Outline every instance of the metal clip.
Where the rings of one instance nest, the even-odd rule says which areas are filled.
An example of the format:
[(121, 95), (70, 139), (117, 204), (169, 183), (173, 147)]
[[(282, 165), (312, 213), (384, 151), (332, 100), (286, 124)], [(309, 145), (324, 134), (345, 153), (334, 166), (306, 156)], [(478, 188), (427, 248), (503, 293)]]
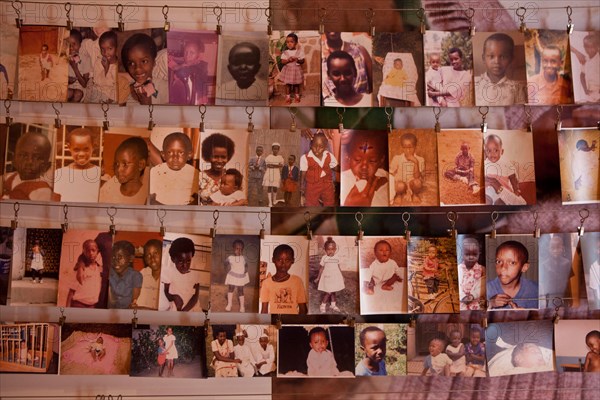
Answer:
[[(56, 115), (54, 127), (57, 129), (60, 129), (62, 125), (60, 118), (60, 111), (55, 105), (55, 103), (52, 103), (51, 105), (54, 110)], [(62, 103), (57, 103), (59, 104), (61, 109), (62, 109)]]
[(110, 124), (109, 120), (108, 119), (108, 114), (109, 106), (108, 102), (104, 101), (103, 101), (101, 105), (102, 110), (104, 115), (103, 128), (105, 131), (109, 130)]
[(72, 8), (72, 6), (70, 2), (66, 2), (64, 6), (66, 13), (67, 20), (66, 23), (66, 27), (68, 31), (72, 30), (74, 26), (73, 22), (70, 17), (70, 13)]
[(355, 240), (355, 245), (358, 245), (359, 241), (361, 241), (363, 238), (364, 233), (362, 229), (362, 221), (364, 217), (362, 213), (360, 212), (356, 212), (355, 215), (355, 219), (358, 225), (358, 231), (357, 236)]
[(570, 36), (573, 32), (574, 28), (574, 24), (571, 17), (572, 15), (572, 8), (569, 4), (566, 8), (567, 15), (568, 17), (567, 32)]
[[(488, 327), (487, 308), (481, 308), (483, 309), (482, 314), (481, 327), (485, 329), (486, 328)], [(483, 300), (484, 304), (485, 307), (487, 307), (487, 301), (485, 300)]]
[(580, 220), (580, 224), (577, 228), (578, 236), (580, 237), (584, 235), (584, 224), (585, 220), (589, 217), (589, 210), (586, 208), (584, 208), (579, 211)]
[(497, 211), (493, 211), (491, 214), (492, 224), (492, 229), (490, 234), (490, 238), (495, 239), (497, 235), (496, 228), (496, 222), (499, 216), (499, 214)]
[(248, 116), (248, 121), (247, 130), (250, 134), (251, 133), (254, 131), (254, 125), (252, 121), (252, 116), (254, 111), (254, 107), (250, 106), (248, 108), (248, 105), (245, 109), (245, 111)]
[(222, 13), (222, 8), (218, 6), (216, 6), (213, 8), (213, 12), (216, 17), (217, 20), (216, 31), (217, 34), (220, 35), (222, 34), (222, 25), (220, 24)]
[(416, 326), (417, 322), (417, 316), (413, 314), (410, 317), (409, 323), (409, 327), (413, 328), (413, 330)]
[(125, 24), (123, 20), (123, 10), (124, 8), (122, 4), (117, 4), (116, 8), (116, 12), (118, 15), (118, 31), (120, 32), (124, 32), (125, 30)]
[(275, 318), (275, 323), (276, 329), (280, 330), (282, 327), (282, 321), (281, 314), (277, 314)]
[(463, 11), (469, 20), (469, 34), (471, 37), (475, 35), (476, 29), (476, 27), (473, 21), (475, 12), (475, 10), (471, 7)]
[(524, 105), (524, 110), (526, 117), (526, 128), (527, 132), (531, 132), (533, 131), (532, 126), (532, 115), (530, 106), (526, 105)]
[(165, 236), (166, 232), (166, 228), (164, 225), (164, 220), (166, 216), (167, 212), (164, 209), (160, 208), (161, 209), (157, 209), (157, 216), (159, 220), (160, 224), (160, 236), (163, 237)]
[(424, 8), (419, 8), (416, 12), (416, 14), (420, 21), (420, 33), (423, 35), (425, 35), (426, 31), (426, 20), (425, 16), (426, 16)]
[(149, 120), (147, 128), (147, 130), (151, 131), (156, 125), (153, 120), (153, 106), (151, 103), (148, 107), (149, 111)]
[(391, 133), (393, 129), (392, 122), (392, 117), (394, 113), (394, 109), (391, 107), (387, 107), (387, 105), (384, 109), (384, 111), (387, 117), (387, 123), (386, 128), (387, 126), (388, 133)]
[(261, 230), (260, 228), (259, 235), (260, 239), (264, 239), (265, 237), (265, 222), (268, 216), (266, 212), (264, 211), (260, 211), (258, 214), (258, 218), (261, 225)]
[(133, 309), (133, 313), (132, 324), (133, 329), (136, 329), (137, 327), (138, 320), (137, 315), (138, 310), (136, 305)]
[(168, 5), (164, 5), (162, 9), (162, 11), (164, 18), (164, 31), (166, 32), (170, 31), (171, 25), (170, 27), (170, 23), (168, 20), (168, 13), (169, 9)]
[(201, 117), (201, 121), (199, 125), (199, 128), (200, 132), (205, 132), (205, 123), (204, 121), (207, 110), (207, 109), (206, 105), (202, 104), (200, 105), (199, 106), (199, 110)]
[(68, 205), (65, 204), (63, 207), (64, 219), (62, 225), (61, 223), (61, 228), (64, 234), (65, 233), (68, 231), (69, 224), (68, 221)]
[(23, 7), (23, 3), (19, 0), (16, 0), (11, 3), (11, 5), (15, 11), (16, 15), (16, 19), (15, 20), (17, 29), (22, 27), (24, 23), (22, 18), (21, 17), (21, 11)]
[(371, 8), (370, 8), (365, 11), (365, 13), (370, 29), (369, 29), (371, 38), (372, 37), (374, 37), (376, 33), (376, 29), (374, 23), (375, 11)]
[(327, 13), (327, 12), (326, 8), (321, 8), (319, 11), (319, 17), (320, 23), (319, 21), (319, 26), (318, 30), (319, 34), (323, 35), (325, 32), (325, 20)]
[(271, 17), (271, 12), (270, 8), (266, 8), (264, 12), (266, 17), (267, 17), (267, 33), (269, 36), (272, 35), (273, 31)]
[(456, 222), (458, 218), (458, 214), (455, 211), (451, 211), (447, 213), (447, 218), (451, 225), (451, 227), (448, 231), (450, 237), (455, 238), (457, 237)]
[(519, 31), (524, 34), (527, 30), (527, 28), (525, 22), (525, 17), (527, 10), (525, 7), (518, 7), (515, 11), (515, 12), (518, 17), (520, 21)]
[(64, 307), (60, 307), (59, 312), (60, 310), (61, 316), (59, 317), (58, 324), (58, 325), (62, 327), (64, 324), (66, 320), (66, 316), (64, 315), (65, 309)]
[(555, 312), (553, 318), (553, 320), (554, 324), (558, 324), (560, 319), (560, 315), (559, 314), (560, 308), (564, 306), (564, 301), (562, 298), (558, 297), (554, 297), (552, 301), (554, 306), (555, 306)]
[(483, 107), (479, 107), (479, 112), (482, 117), (482, 122), (480, 125), (482, 134), (487, 132), (488, 125), (486, 121), (486, 118), (489, 111), (489, 107), (487, 106), (481, 106)]
[(11, 100), (9, 99), (5, 99), (4, 102), (5, 109), (6, 113), (5, 122), (7, 126), (10, 126), (12, 124), (13, 120), (14, 119), (10, 116), (10, 112)]
[(13, 206), (14, 212), (14, 218), (15, 219), (11, 220), (11, 229), (14, 230), (18, 228), (18, 213), (20, 208), (20, 204), (17, 202), (15, 202)]
[(209, 300), (208, 304), (208, 308), (204, 309), (204, 307), (202, 310), (205, 316), (204, 325), (204, 329), (206, 337), (207, 336), (212, 335), (212, 328), (210, 324), (209, 313), (209, 312), (211, 308), (211, 303)]
[(344, 108), (342, 108), (342, 112), (340, 112), (340, 108), (336, 108), (336, 112), (338, 116), (339, 123), (338, 124), (338, 129), (340, 134), (344, 132), (343, 117), (343, 116), (346, 111), (346, 109)]
[(217, 229), (217, 223), (219, 216), (219, 212), (218, 210), (214, 210), (213, 213), (213, 219), (214, 221), (212, 229), (211, 227), (209, 233), (210, 237), (214, 239), (216, 237)]
[(110, 206), (112, 207), (107, 208), (107, 214), (109, 217), (111, 223), (109, 226), (109, 232), (113, 237), (116, 233), (116, 227), (114, 223), (114, 218), (117, 212), (117, 210), (114, 206)]
[(442, 132), (441, 131), (441, 126), (439, 120), (439, 119), (441, 112), (441, 108), (439, 107), (433, 107), (432, 110), (435, 118), (435, 122), (434, 129), (436, 133)]
[(289, 107), (288, 110), (290, 114), (291, 119), (290, 132), (295, 132), (297, 127), (296, 122), (297, 109), (294, 107)]
[(354, 327), (355, 325), (355, 319), (354, 317), (346, 314), (341, 322), (350, 327)]
[(539, 216), (537, 211), (535, 209), (533, 212), (532, 210), (534, 222), (534, 230), (533, 235), (536, 239), (540, 238), (540, 229), (538, 226), (538, 218)]
[(404, 223), (405, 232), (404, 233), (406, 242), (410, 242), (411, 238), (411, 232), (409, 229), (408, 223), (410, 219), (410, 214), (407, 212), (403, 212), (402, 217), (402, 219)]
[(311, 227), (311, 215), (309, 211), (305, 211), (304, 216), (304, 217), (306, 224), (306, 230), (307, 232), (306, 236), (308, 240), (312, 240), (313, 237)]
[(563, 106), (561, 105), (560, 105), (556, 107), (557, 118), (556, 119), (555, 126), (555, 130), (558, 132), (562, 130), (562, 125), (561, 114), (563, 110)]

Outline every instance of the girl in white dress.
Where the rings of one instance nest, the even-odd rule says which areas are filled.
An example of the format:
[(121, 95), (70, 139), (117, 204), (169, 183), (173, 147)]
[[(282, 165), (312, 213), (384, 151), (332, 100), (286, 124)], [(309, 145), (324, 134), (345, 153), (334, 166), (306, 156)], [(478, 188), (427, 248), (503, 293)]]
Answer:
[(277, 194), (281, 181), (281, 170), (284, 165), (284, 158), (278, 154), (280, 149), (280, 144), (275, 141), (272, 145), (272, 154), (268, 155), (265, 159), (267, 169), (263, 179), (263, 187), (266, 187), (269, 201), (269, 207), (272, 207), (275, 203)]
[(225, 280), (225, 284), (228, 285), (227, 302), (226, 311), (231, 311), (234, 291), (237, 290), (240, 308), (238, 312), (245, 312), (245, 307), (244, 286), (249, 283), (248, 266), (247, 262), (242, 253), (244, 248), (244, 242), (237, 238), (233, 243), (233, 254), (228, 256), (225, 260), (224, 267), (229, 270)]
[(175, 344), (176, 338), (173, 334), (173, 330), (172, 327), (167, 327), (167, 334), (163, 336), (163, 340), (165, 344), (166, 353), (167, 371), (167, 376), (174, 376), (174, 360), (178, 358), (178, 353), (177, 348)]
[(345, 287), (343, 276), (339, 264), (339, 259), (335, 255), (337, 251), (337, 246), (332, 237), (328, 237), (324, 244), (325, 255), (321, 259), (320, 264), (319, 275), (315, 281), (318, 285), (318, 290), (323, 292), (322, 301), (320, 307), (320, 312), (325, 313), (327, 310), (327, 303), (330, 302), (330, 310), (336, 312), (340, 312), (340, 310), (337, 306), (336, 301), (336, 292), (344, 289)]
[(463, 376), (466, 368), (466, 364), (465, 347), (462, 341), (462, 336), (461, 331), (455, 330), (450, 333), (449, 338), (450, 344), (448, 344), (445, 351), (452, 361), (452, 365), (450, 367), (450, 372), (451, 376)]

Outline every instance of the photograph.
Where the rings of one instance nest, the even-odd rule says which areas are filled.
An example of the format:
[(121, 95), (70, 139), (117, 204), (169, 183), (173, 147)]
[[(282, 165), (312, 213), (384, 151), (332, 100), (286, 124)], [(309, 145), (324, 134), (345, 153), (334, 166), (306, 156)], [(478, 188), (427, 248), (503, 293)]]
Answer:
[(542, 320), (538, 321), (527, 321), (496, 323), (491, 323), (486, 329), (485, 334), (487, 363), (490, 377), (513, 375), (550, 371), (554, 371), (553, 333), (554, 327), (552, 320)]
[(485, 310), (486, 292), (486, 272), (485, 265), (486, 261), (485, 252), (485, 236), (482, 234), (459, 234), (456, 240), (456, 247), (458, 267), (458, 282), (460, 305), (460, 311), (475, 310)]
[(17, 54), (19, 46), (19, 38), (20, 30), (13, 24), (7, 23), (3, 23), (0, 29), (0, 36), (3, 46), (0, 55), (0, 99), (16, 99), (15, 92), (16, 89), (15, 84), (17, 76)]
[(600, 174), (599, 170), (600, 164), (599, 150), (600, 142), (600, 131), (594, 127), (585, 129), (566, 129), (558, 132), (558, 143), (562, 204), (583, 204), (600, 202)]
[(356, 239), (354, 236), (314, 236), (310, 243), (308, 282), (309, 301), (308, 308), (309, 314), (330, 314), (353, 315), (358, 313), (357, 295), (359, 290), (358, 285), (358, 248), (355, 243)]
[(22, 373), (57, 374), (59, 362), (59, 345), (60, 341), (59, 332), (59, 326), (56, 324), (35, 322), (37, 323), (4, 323), (0, 324), (0, 372), (7, 373)]
[(600, 372), (600, 321), (596, 320), (563, 320), (559, 323), (554, 325), (555, 364), (558, 372)]
[(458, 313), (460, 309), (459, 286), (456, 251), (457, 247), (455, 239), (448, 237), (412, 237), (407, 246), (408, 282), (408, 313)]
[(168, 43), (167, 47), (168, 57), (169, 104), (190, 105), (211, 105), (215, 103), (217, 61), (217, 54), (218, 34), (213, 31), (172, 30), (167, 33)]
[(475, 105), (480, 106), (509, 106), (527, 103), (527, 90), (525, 61), (524, 38), (522, 33), (515, 31), (511, 32), (476, 32), (472, 40), (473, 46)]
[(580, 239), (581, 247), (581, 251), (583, 259), (583, 268), (585, 276), (588, 304), (589, 310), (596, 310), (600, 309), (600, 232), (585, 233)]
[[(0, 229), (0, 305), (7, 305), (8, 294), (9, 290), (10, 282), (12, 279), (12, 275), (11, 268), (13, 256), (13, 252), (15, 248), (14, 243), (14, 234), (18, 232), (21, 236), (25, 235), (24, 228), (11, 229), (11, 227), (6, 227), (2, 226)], [(23, 247), (17, 247), (17, 252), (22, 252)], [(24, 270), (17, 273), (24, 275)]]
[(360, 315), (379, 314), (395, 314), (407, 312), (407, 277), (406, 262), (407, 258), (406, 241), (403, 236), (391, 237), (378, 237), (368, 236), (359, 241), (359, 269)]
[(424, 53), (426, 105), (441, 107), (470, 107), (474, 105), (473, 92), (473, 56), (472, 39), (468, 32), (450, 32), (427, 30), (424, 36)]
[(387, 324), (357, 323), (355, 327), (355, 376), (405, 376), (407, 372), (406, 364), (407, 346), (407, 324)]
[(528, 96), (528, 104), (533, 105), (548, 105), (569, 104), (573, 103), (573, 87), (568, 43), (570, 35), (566, 30), (528, 29), (525, 32), (525, 50)]
[(454, 130), (442, 130), (437, 136), (440, 202), (441, 206), (452, 205), (480, 205), (485, 204), (485, 192), (480, 189), (484, 183), (483, 156), (483, 138), (480, 130), (456, 129)]
[(204, 326), (147, 325), (139, 325), (132, 330), (131, 356), (131, 363), (130, 376), (136, 377), (193, 378), (206, 378), (206, 359), (204, 342), (205, 332)]
[(416, 32), (389, 32), (377, 33), (373, 38), (373, 60), (374, 106), (383, 107), (416, 107), (424, 105), (424, 76), (422, 67), (424, 62), (423, 55), (423, 37), (420, 33)]
[(284, 325), (279, 331), (278, 364), (277, 377), (284, 378), (322, 378), (326, 377), (345, 378), (354, 378), (354, 327), (340, 325), (336, 326), (330, 325)]
[(309, 106), (320, 107), (321, 91), (321, 61), (321, 47), (320, 36), (317, 31), (274, 31), (269, 40), (269, 106), (292, 106), (296, 107)]
[(396, 129), (389, 133), (388, 137), (389, 145), (389, 206), (439, 206), (438, 166), (436, 132), (432, 129)]
[(33, 305), (38, 306), (56, 306), (59, 278), (59, 271), (63, 233), (61, 229), (28, 228), (15, 230), (13, 236), (13, 243), (15, 250), (12, 255), (12, 278), (10, 292), (10, 305), (19, 306)]
[(339, 196), (340, 168), (339, 163), (341, 148), (342, 136), (337, 129), (304, 129), (300, 141), (300, 192), (301, 196), (300, 205), (308, 207), (332, 207), (339, 204)]
[(89, 324), (67, 323), (61, 327), (60, 361), (60, 375), (129, 375), (131, 363), (132, 324)]
[(367, 32), (326, 32), (321, 36), (322, 84), (323, 105), (327, 107), (371, 107), (373, 103), (372, 99), (373, 89), (373, 63), (371, 54), (373, 46), (372, 38)]
[(415, 328), (408, 327), (408, 344), (406, 353), (407, 361), (407, 375), (412, 376), (476, 377), (487, 377), (486, 358), (486, 339), (483, 328), (478, 324), (458, 323), (440, 323), (418, 322)]
[(573, 81), (574, 99), (575, 103), (598, 103), (600, 100), (600, 32), (596, 31), (584, 32), (586, 31), (576, 31), (569, 35), (569, 43)]
[(579, 299), (585, 296), (583, 273), (580, 254), (577, 250), (579, 239), (578, 233), (553, 233), (551, 234), (542, 234), (539, 240), (539, 308), (556, 308), (556, 302), (574, 307), (579, 305)]
[(486, 235), (485, 250), (487, 259), (486, 288), (488, 303), (488, 311), (512, 309), (538, 309), (540, 297), (538, 283), (539, 279), (538, 264), (538, 239), (531, 234), (522, 234), (520, 235), (499, 235), (495, 238)]
[(260, 239), (258, 235), (216, 235), (212, 242), (210, 304), (211, 311), (220, 312), (258, 313), (259, 281)]
[[(118, 76), (119, 62), (117, 29), (108, 27), (102, 24), (91, 28), (86, 27), (74, 29), (71, 33), (69, 40), (71, 44), (71, 53), (69, 69), (69, 82), (76, 86), (79, 91), (83, 92), (83, 97), (80, 101), (87, 103), (118, 103)], [(82, 79), (82, 74), (87, 70), (88, 79)], [(79, 76), (75, 71), (74, 65), (79, 70)], [(87, 82), (81, 86), (80, 81)], [(70, 79), (74, 76), (77, 81)], [(77, 91), (72, 92), (78, 96)]]
[(269, 93), (268, 86), (269, 64), (269, 37), (262, 32), (226, 32), (219, 36), (218, 45), (216, 104), (223, 105), (266, 106), (268, 101)]

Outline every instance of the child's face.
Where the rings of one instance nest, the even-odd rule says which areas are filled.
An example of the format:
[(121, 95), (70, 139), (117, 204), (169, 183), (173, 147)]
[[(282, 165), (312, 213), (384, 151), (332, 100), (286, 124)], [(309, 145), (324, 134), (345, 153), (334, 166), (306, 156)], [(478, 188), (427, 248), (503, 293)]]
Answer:
[(184, 51), (183, 57), (186, 64), (193, 64), (197, 63), (201, 61), (202, 53), (196, 43), (191, 42), (186, 44)]
[(116, 63), (117, 59), (116, 55), (117, 47), (113, 40), (105, 40), (99, 44), (100, 48), (101, 56), (105, 58), (109, 63)]
[(260, 146), (256, 148), (256, 155), (260, 157), (260, 155), (261, 157), (264, 151), (263, 147)]
[(311, 150), (316, 157), (320, 159), (321, 159), (324, 153), (324, 152), (327, 148), (328, 142), (326, 138), (322, 136), (316, 136), (312, 141), (311, 146)]
[(350, 153), (350, 168), (355, 176), (359, 179), (369, 180), (373, 178), (378, 170), (382, 165), (385, 158), (381, 151), (381, 149), (375, 146), (371, 145), (367, 141), (359, 143), (355, 140)]
[(211, 166), (211, 170), (218, 172), (222, 172), (228, 160), (228, 153), (226, 147), (215, 147), (212, 149)]
[(48, 47), (46, 46), (42, 46), (41, 52), (44, 56), (45, 55), (48, 53)]
[(331, 256), (335, 255), (337, 248), (335, 243), (330, 243), (325, 247), (325, 251), (327, 256)]
[(559, 237), (553, 237), (550, 242), (550, 252), (551, 256), (555, 259), (564, 255), (564, 247), (562, 239)]
[(467, 156), (469, 153), (469, 146), (466, 144), (462, 144), (460, 148), (463, 156)]
[(555, 79), (557, 75), (559, 70), (562, 66), (562, 63), (559, 49), (544, 49), (542, 53), (542, 61), (541, 59), (543, 73), (546, 79)]
[(69, 149), (72, 157), (76, 165), (83, 167), (88, 165), (90, 161), (92, 155), (93, 149), (93, 144), (91, 136), (87, 135), (74, 135), (70, 137), (69, 145)]
[(49, 166), (50, 162), (48, 161), (49, 155), (47, 143), (47, 139), (40, 137), (42, 136), (34, 135), (25, 140), (18, 141), (15, 152), (14, 165), (17, 172), (22, 180), (31, 180), (39, 178), (42, 174)]
[(401, 141), (401, 145), (403, 153), (406, 157), (413, 156), (415, 153), (415, 145), (411, 139), (404, 139), (402, 140)]
[(401, 70), (403, 68), (403, 64), (401, 60), (395, 60), (393, 65), (395, 69)]
[(289, 166), (293, 166), (295, 163), (295, 157), (291, 156), (289, 156), (288, 159), (288, 164)]
[(505, 76), (507, 68), (512, 63), (512, 53), (510, 52), (510, 48), (508, 44), (502, 41), (489, 40), (485, 46), (482, 58), (486, 68), (487, 73), (491, 78), (495, 78), (495, 80), (499, 80)]
[(123, 249), (117, 249), (117, 251), (113, 252), (113, 258), (112, 267), (120, 276), (124, 273), (126, 269), (130, 267), (133, 260), (133, 256)]
[(160, 270), (161, 266), (162, 252), (162, 248), (158, 246), (153, 245), (149, 245), (144, 248), (144, 252), (143, 256), (144, 264), (149, 267), (153, 271)]
[(441, 341), (437, 340), (431, 340), (429, 344), (429, 351), (430, 355), (435, 357), (441, 353), (443, 349), (443, 344)]
[(260, 55), (255, 52), (255, 50), (247, 46), (241, 46), (232, 51), (229, 56), (228, 70), (240, 87), (247, 87), (251, 85), (260, 68)]
[(236, 242), (233, 246), (233, 251), (235, 256), (241, 256), (244, 248), (244, 246), (242, 243)]
[(353, 87), (356, 76), (356, 72), (352, 65), (350, 60), (338, 58), (331, 59), (327, 73), (330, 80), (332, 81), (336, 88), (338, 96), (339, 95), (355, 92)]
[(430, 64), (432, 69), (434, 70), (438, 70), (440, 66), (441, 62), (440, 56), (438, 55), (434, 55), (430, 56)]
[(503, 148), (497, 140), (491, 139), (493, 140), (488, 140), (485, 144), (484, 149), (485, 155), (488, 160), (493, 163), (497, 162), (503, 154)]
[(277, 273), (286, 274), (289, 270), (295, 261), (293, 254), (288, 251), (284, 251), (273, 257), (272, 261), (275, 265)]
[(266, 349), (268, 342), (269, 344), (269, 339), (266, 337), (262, 337), (260, 338), (259, 339), (259, 343), (263, 349)]
[(279, 151), (280, 151), (280, 147), (278, 146), (272, 146), (272, 154), (274, 155), (278, 155)]
[(296, 41), (291, 37), (286, 37), (286, 47), (289, 49), (295, 49), (296, 45)]
[(191, 265), (193, 257), (192, 252), (184, 252), (176, 255), (172, 257), (172, 260), (175, 265), (177, 269), (181, 274), (185, 274), (190, 272)]
[(102, 337), (98, 337), (96, 342), (100, 344), (103, 344), (103, 339)]
[(428, 257), (431, 258), (435, 258), (437, 255), (437, 251), (436, 247), (432, 246), (431, 245), (428, 249)]
[(140, 84), (144, 83), (149, 79), (151, 79), (155, 61), (147, 50), (139, 45), (130, 49), (128, 56), (129, 60), (127, 67), (127, 70), (136, 83)]
[(224, 344), (227, 339), (226, 334), (227, 333), (222, 331), (217, 334), (217, 339), (220, 345)]
[(97, 244), (95, 242), (91, 242), (84, 245), (83, 250), (83, 254), (87, 259), (90, 262), (94, 261), (98, 255), (99, 251)]
[(233, 193), (237, 190), (239, 190), (239, 188), (235, 183), (235, 176), (233, 175), (226, 174), (221, 177), (220, 185), (219, 188), (220, 192), (224, 195), (229, 195)]
[(365, 334), (364, 341), (364, 350), (366, 358), (367, 358), (374, 363), (378, 363), (382, 361), (386, 354), (386, 348), (387, 342), (386, 337), (384, 332), (380, 331), (370, 331)]
[(480, 332), (477, 331), (473, 331), (472, 333), (471, 331), (470, 342), (472, 346), (477, 346), (480, 342), (481, 336)]
[(528, 263), (523, 264), (519, 258), (517, 253), (514, 249), (505, 247), (496, 252), (495, 268), (499, 279), (502, 285), (508, 285), (514, 283), (520, 279), (521, 274), (525, 272), (529, 267)]
[(596, 44), (594, 39), (586, 37), (587, 38), (584, 38), (583, 44), (584, 50), (588, 56), (590, 58), (594, 57), (598, 52), (600, 47)]
[(158, 340), (158, 343), (160, 347), (163, 347), (165, 344), (164, 340), (162, 338)]
[(376, 259), (380, 262), (383, 263), (387, 262), (390, 258), (391, 254), (391, 246), (387, 243), (378, 243), (375, 247), (374, 251)]
[(313, 333), (310, 338), (310, 345), (311, 349), (312, 349), (318, 353), (320, 353), (326, 350), (328, 345), (328, 341), (326, 338), (325, 334), (322, 332), (316, 332), (318, 333)]
[(243, 346), (245, 342), (245, 336), (241, 335), (238, 335), (237, 337), (237, 341), (240, 346)]
[(463, 68), (463, 63), (462, 58), (458, 52), (454, 52), (449, 54), (450, 63), (454, 70), (462, 70)]
[(136, 153), (129, 149), (125, 149), (116, 153), (114, 164), (114, 172), (118, 180), (121, 185), (140, 180), (141, 173), (145, 167), (145, 160), (139, 160)]
[(600, 355), (600, 338), (599, 338), (595, 336), (591, 336), (587, 341), (586, 343), (591, 352), (596, 353), (594, 354)]
[(518, 367), (527, 368), (532, 368), (541, 367), (545, 365), (545, 361), (542, 354), (541, 349), (537, 346), (521, 350), (524, 352), (519, 363)]
[(171, 335), (173, 332), (172, 328), (170, 327), (168, 328), (167, 329), (167, 334)]
[(450, 336), (450, 342), (454, 347), (458, 346), (461, 342), (462, 337), (461, 336), (460, 332), (453, 332)]
[(68, 40), (69, 44), (70, 54), (73, 55), (78, 54), (81, 46), (81, 42), (78, 41), (76, 37), (70, 35)]
[(187, 149), (185, 143), (180, 140), (172, 140), (167, 147), (163, 148), (161, 155), (165, 161), (169, 169), (176, 171), (181, 170), (185, 166), (187, 162), (192, 156), (192, 152)]
[(477, 241), (473, 239), (467, 239), (463, 241), (462, 257), (463, 261), (467, 269), (471, 269), (477, 262), (479, 258), (480, 254), (479, 245)]

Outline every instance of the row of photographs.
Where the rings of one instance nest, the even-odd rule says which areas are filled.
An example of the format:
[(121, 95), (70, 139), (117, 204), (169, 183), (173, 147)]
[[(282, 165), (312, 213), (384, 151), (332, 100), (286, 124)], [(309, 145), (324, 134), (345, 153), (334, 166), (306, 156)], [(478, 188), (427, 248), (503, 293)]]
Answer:
[(413, 237), (409, 242), (402, 236), (356, 238), (352, 236), (315, 236), (311, 241), (303, 236), (289, 236), (219, 235), (215, 237), (167, 232), (163, 238), (156, 232), (117, 231), (115, 235), (103, 231), (24, 228), (2, 228), (1, 304), (16, 306), (39, 305), (86, 308), (145, 309), (167, 311), (201, 311), (208, 303), (212, 312), (269, 313), (273, 314), (356, 315), (414, 313), (458, 313), (463, 310), (487, 310), (501, 310), (553, 308), (559, 298), (561, 305), (577, 307), (586, 303), (591, 310), (600, 309), (600, 233), (594, 232), (579, 236), (575, 233), (544, 234), (539, 239), (531, 235), (460, 235), (455, 239), (448, 237)]
[[(150, 131), (139, 128), (110, 128), (64, 125), (57, 129), (51, 125), (14, 123), (0, 126), (4, 158), (2, 199), (130, 204), (297, 207), (344, 206), (367, 206), (530, 205), (536, 203), (536, 191), (533, 134), (522, 130), (502, 130), (450, 129), (437, 132), (433, 129), (398, 129), (391, 131), (308, 129), (295, 133), (284, 130), (236, 130), (200, 132), (198, 128), (162, 127)], [(600, 129), (564, 129), (559, 134), (562, 199), (565, 204), (596, 203), (600, 201), (599, 157)]]
[(19, 100), (31, 101), (194, 105), (311, 106), (359, 107), (412, 106), (468, 107), (475, 106), (508, 106), (516, 104), (549, 105), (579, 103), (597, 103), (600, 99), (600, 32), (574, 32), (570, 35), (564, 30), (531, 29), (524, 32), (477, 32), (473, 37), (467, 31), (449, 32), (442, 31), (379, 33), (374, 36), (360, 32), (276, 31), (271, 37), (262, 32), (230, 32), (170, 30), (159, 28), (120, 32), (106, 27), (79, 27), (71, 30), (57, 26), (24, 26), (19, 29), (4, 23), (1, 33), (3, 38), (2, 72), (2, 99), (12, 96), (15, 89)]
[(564, 372), (600, 372), (600, 320), (563, 320), (554, 325), (550, 320), (492, 323), (485, 329), (478, 324), (458, 323), (417, 323), (414, 328), (406, 324), (360, 323), (353, 327), (340, 325), (283, 325), (279, 330), (273, 325), (238, 325), (185, 326), (106, 324), (72, 324), (24, 323), (0, 325), (0, 372), (42, 373), (68, 375), (124, 375), (160, 378), (215, 378), (258, 377), (304, 378), (320, 377), (349, 378), (368, 376), (432, 376), (491, 377), (553, 371)]

